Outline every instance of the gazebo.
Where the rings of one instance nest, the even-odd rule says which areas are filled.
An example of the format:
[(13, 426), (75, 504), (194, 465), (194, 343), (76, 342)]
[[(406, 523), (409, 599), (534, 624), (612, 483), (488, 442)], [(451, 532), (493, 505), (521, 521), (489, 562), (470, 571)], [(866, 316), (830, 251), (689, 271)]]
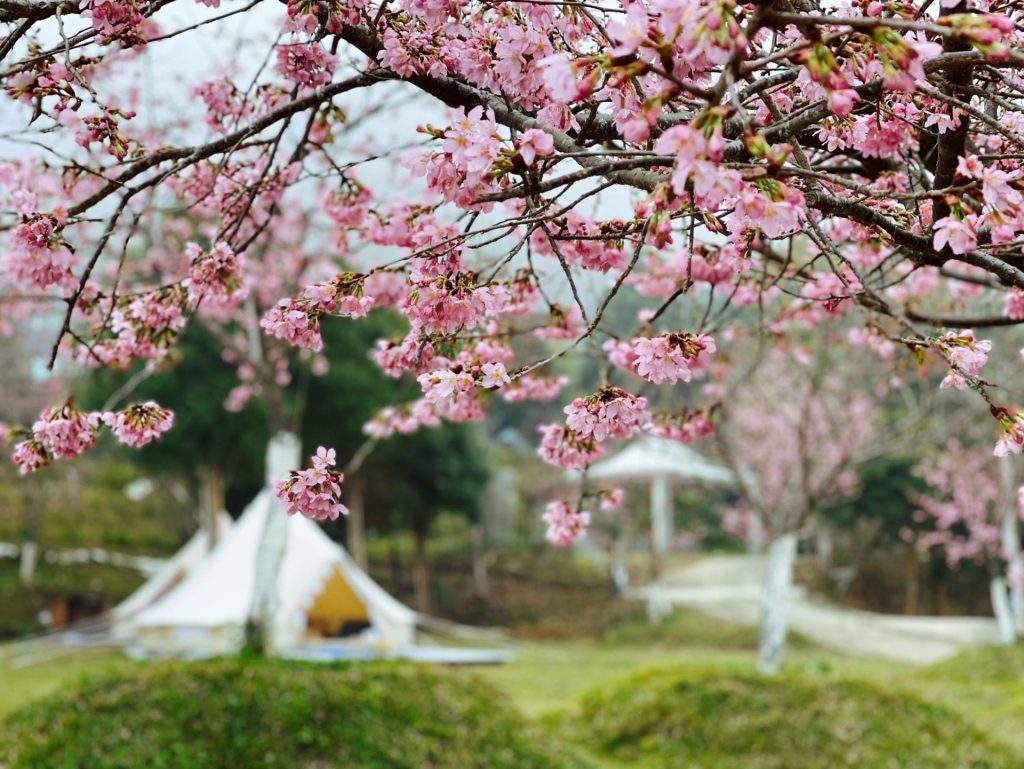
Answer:
[(592, 465), (587, 474), (590, 480), (614, 483), (632, 483), (645, 482), (650, 484), (650, 508), (652, 535), (652, 548), (656, 554), (663, 554), (669, 550), (674, 536), (672, 486), (674, 482), (688, 482), (725, 487), (734, 483), (734, 476), (728, 468), (710, 461), (697, 452), (674, 440), (651, 436), (646, 436), (635, 441), (616, 454)]

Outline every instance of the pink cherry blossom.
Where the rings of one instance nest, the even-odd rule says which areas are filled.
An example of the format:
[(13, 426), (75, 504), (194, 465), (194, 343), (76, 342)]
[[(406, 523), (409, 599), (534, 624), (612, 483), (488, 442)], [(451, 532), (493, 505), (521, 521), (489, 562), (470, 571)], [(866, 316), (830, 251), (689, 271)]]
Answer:
[(549, 464), (565, 469), (583, 469), (606, 453), (604, 446), (591, 435), (583, 436), (561, 425), (551, 424), (538, 427), (543, 437), (537, 453)]
[(621, 508), (625, 500), (625, 490), (620, 487), (614, 487), (610, 489), (602, 490), (599, 494), (599, 508), (601, 512), (613, 512)]
[(538, 129), (529, 129), (521, 134), (517, 143), (520, 154), (527, 166), (532, 166), (537, 157), (549, 156), (554, 153), (554, 138), (546, 132)]
[(557, 547), (563, 548), (571, 546), (578, 539), (585, 536), (591, 517), (588, 511), (577, 511), (573, 509), (565, 501), (553, 501), (548, 504), (542, 519), (548, 526), (546, 534), (547, 540)]
[(993, 406), (991, 410), (998, 423), (999, 431), (999, 437), (993, 452), (993, 456), (1002, 457), (1011, 454), (1021, 454), (1024, 449), (1024, 414), (1012, 407), (997, 407)]
[(683, 382), (688, 382), (693, 378), (694, 371), (706, 365), (710, 356), (716, 349), (714, 340), (711, 336), (682, 333), (680, 334), (668, 334), (651, 338), (638, 338), (633, 341), (633, 353), (635, 357), (635, 370), (640, 377), (655, 384)]
[(95, 443), (102, 415), (98, 412), (82, 412), (76, 408), (73, 401), (69, 400), (63, 406), (44, 410), (32, 427), (32, 435), (35, 441), (46, 450), (49, 455), (55, 458), (67, 458), (76, 456), (91, 448)]
[(12, 454), (12, 460), (18, 468), (19, 474), (23, 475), (31, 473), (50, 463), (51, 457), (42, 444), (33, 438), (29, 438), (16, 444)]
[(593, 395), (576, 399), (564, 409), (566, 416), (566, 427), (581, 438), (593, 437), (599, 443), (611, 438), (628, 438), (638, 433), (650, 420), (646, 398), (635, 396), (620, 388), (608, 386), (603, 388)]
[(329, 82), (337, 62), (337, 58), (328, 52), (319, 44), (306, 45), (302, 44), (287, 44), (278, 47), (276, 68), (279, 74), (294, 85), (308, 87), (316, 87)]
[(955, 254), (963, 254), (977, 248), (977, 235), (969, 218), (960, 219), (952, 216), (948, 216), (935, 222), (934, 227), (933, 243), (936, 250), (941, 250), (947, 247)]
[(103, 421), (121, 442), (129, 446), (138, 447), (146, 445), (170, 429), (173, 423), (173, 412), (163, 408), (154, 402), (150, 401), (145, 403), (132, 405), (121, 411), (103, 414)]
[(336, 463), (334, 449), (319, 447), (316, 454), (311, 459), (311, 467), (300, 471), (292, 471), (289, 478), (276, 483), (274, 487), (275, 496), (284, 504), (289, 515), (298, 514), (315, 520), (336, 519), (341, 515), (347, 515), (349, 511), (340, 501), (341, 485), (344, 480), (344, 475), (331, 469)]

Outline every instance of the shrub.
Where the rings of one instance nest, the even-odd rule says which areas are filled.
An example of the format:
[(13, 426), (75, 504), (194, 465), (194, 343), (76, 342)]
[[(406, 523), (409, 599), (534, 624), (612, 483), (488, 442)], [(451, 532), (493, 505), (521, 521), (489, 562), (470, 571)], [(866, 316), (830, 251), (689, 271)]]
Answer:
[(1021, 765), (1004, 747), (993, 745), (958, 715), (906, 693), (884, 691), (866, 682), (810, 679), (799, 677), (766, 678), (752, 675), (686, 674), (673, 670), (651, 670), (629, 678), (611, 689), (586, 696), (577, 715), (571, 717), (567, 732), (588, 741), (589, 748), (602, 757), (645, 769), (687, 767), (714, 769), (936, 769), (1006, 769)]
[(18, 769), (277, 769), (326, 769), (333, 766), (366, 769), (567, 769), (585, 766), (567, 749), (540, 742), (519, 716), (498, 703), (500, 699), (493, 689), (467, 676), (441, 673), (420, 666), (382, 663), (318, 666), (299, 663), (222, 661), (149, 665), (88, 682), (77, 690), (18, 711), (8, 719), (0, 736), (0, 765)]

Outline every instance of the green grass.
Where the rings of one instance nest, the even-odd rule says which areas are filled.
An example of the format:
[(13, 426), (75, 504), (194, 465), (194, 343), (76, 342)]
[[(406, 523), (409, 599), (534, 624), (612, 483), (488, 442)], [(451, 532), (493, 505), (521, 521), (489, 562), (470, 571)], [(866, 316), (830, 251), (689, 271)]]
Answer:
[[(806, 769), (794, 756), (795, 745), (819, 752), (838, 767), (848, 766), (816, 740), (842, 746), (851, 733), (875, 753), (851, 752), (859, 769), (932, 769), (979, 769), (986, 764), (970, 763), (980, 741), (987, 742), (993, 767), (1024, 767), (1024, 648), (978, 648), (926, 670), (895, 663), (851, 658), (804, 644), (793, 649), (783, 678), (763, 680), (756, 675), (750, 628), (682, 612), (660, 626), (648, 627), (634, 619), (612, 626), (601, 640), (516, 644), (511, 664), (474, 669), (443, 678), (472, 689), (481, 678), (502, 694), (488, 693), (489, 700), (511, 705), (545, 728), (562, 735), (568, 722), (585, 746), (595, 748), (594, 735), (623, 735), (624, 725), (638, 713), (637, 698), (654, 697), (661, 680), (691, 682), (690, 698), (700, 689), (715, 707), (700, 715), (696, 726), (671, 720), (690, 706), (670, 700), (660, 718), (651, 717), (650, 732), (662, 736), (694, 732), (709, 752), (673, 759), (632, 746), (600, 747), (596, 761), (610, 767), (705, 769)], [(166, 690), (181, 686), (181, 681), (160, 671), (183, 669), (178, 666), (139, 667), (109, 649), (55, 650), (59, 656), (27, 666), (10, 667), (11, 647), (0, 646), (0, 717), (25, 704), (53, 696), (39, 706), (35, 722), (22, 722), (23, 734), (37, 728), (62, 707), (65, 714), (83, 675), (142, 670)], [(317, 679), (338, 681), (339, 667), (288, 666), (287, 685), (318, 693)], [(792, 743), (789, 748), (766, 742), (763, 748), (788, 757), (791, 763), (775, 764), (751, 750), (745, 736), (748, 731), (776, 734)], [(141, 701), (140, 709), (180, 719), (177, 700), (153, 698)], [(960, 746), (899, 744), (908, 735), (933, 737), (936, 729)], [(618, 692), (613, 709), (624, 722), (618, 725), (593, 704), (607, 699)], [(251, 687), (242, 679), (221, 678), (218, 686), (250, 696)], [(713, 739), (720, 731), (738, 754), (722, 753), (728, 746)], [(884, 750), (893, 753), (891, 763), (872, 763)], [(910, 749), (921, 751), (922, 764), (905, 757)], [(661, 669), (652, 683), (646, 677), (652, 665)], [(213, 711), (226, 706), (213, 696)], [(439, 717), (455, 712), (441, 707)], [(274, 683), (276, 694), (288, 687)], [(962, 748), (966, 753), (940, 752)], [(1007, 764), (1010, 750), (1017, 758)], [(95, 766), (87, 762), (68, 766)]]
[[(702, 649), (754, 651), (758, 648), (759, 632), (755, 625), (748, 625), (715, 618), (691, 609), (677, 608), (669, 615), (654, 625), (647, 620), (645, 607), (633, 603), (627, 614), (614, 620), (602, 633), (601, 639), (605, 644), (642, 646), (658, 649), (698, 648)], [(790, 648), (800, 650), (812, 648), (814, 644), (799, 634), (791, 631), (788, 641)]]
[[(601, 640), (578, 640), (554, 643), (519, 643), (514, 648), (515, 657), (510, 664), (482, 669), (479, 674), (506, 692), (527, 715), (540, 716), (575, 707), (580, 696), (596, 687), (605, 686), (624, 676), (655, 665), (677, 667), (681, 669), (715, 671), (725, 674), (754, 672), (756, 664), (757, 628), (716, 619), (688, 610), (678, 610), (660, 623), (652, 626), (634, 616), (607, 627)], [(797, 637), (792, 639), (789, 669), (816, 675), (831, 675), (838, 671), (846, 674), (879, 677), (902, 675), (906, 669), (897, 664), (846, 657), (823, 649)]]
[(978, 729), (947, 708), (900, 691), (890, 691), (864, 680), (825, 680), (820, 677), (789, 675), (772, 679), (749, 674), (695, 673), (670, 669), (651, 669), (584, 698), (578, 714), (567, 719), (567, 732), (614, 766), (655, 769), (692, 766), (719, 769), (935, 769), (1015, 769), (1021, 762), (1010, 750), (987, 739)]
[(117, 650), (109, 648), (93, 648), (79, 649), (59, 647), (49, 647), (45, 649), (31, 649), (23, 645), (0, 647), (0, 720), (16, 709), (79, 684), (84, 678), (107, 674), (133, 664)]
[(923, 696), (948, 703), (973, 721), (991, 731), (1016, 750), (1019, 755), (1024, 756), (1024, 643), (1011, 647), (980, 647), (968, 649), (912, 678), (909, 685)]
[(377, 663), (323, 666), (283, 662), (220, 660), (211, 662), (138, 665), (16, 712), (8, 719), (0, 736), (0, 765), (18, 769), (138, 769), (239, 769), (246, 766), (267, 769), (326, 769), (333, 766), (372, 769), (582, 769), (588, 765), (569, 748), (544, 741), (513, 709), (501, 704), (498, 692), (467, 675), (453, 675), (416, 665)]

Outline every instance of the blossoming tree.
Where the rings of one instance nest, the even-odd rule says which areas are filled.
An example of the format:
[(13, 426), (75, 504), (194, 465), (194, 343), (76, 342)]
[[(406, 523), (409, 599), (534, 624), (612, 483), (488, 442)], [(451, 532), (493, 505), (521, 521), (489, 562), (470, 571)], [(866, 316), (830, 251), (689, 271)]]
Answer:
[(720, 441), (744, 498), (769, 543), (767, 568), (762, 588), (759, 666), (764, 672), (778, 672), (784, 660), (788, 628), (787, 609), (799, 536), (822, 505), (850, 493), (856, 486), (855, 465), (865, 457), (877, 432), (874, 403), (851, 378), (843, 376), (843, 368), (823, 355), (819, 360), (801, 360), (801, 355), (774, 350), (765, 353), (766, 358), (747, 378), (750, 385), (726, 398)]
[[(990, 349), (969, 330), (1024, 321), (1022, 153), (1021, 4), (980, 0), (836, 3), (827, 11), (811, 0), (639, 0), (635, 2), (518, 0), (294, 0), (288, 3), (151, 0), (0, 0), (0, 75), (7, 98), (0, 183), (4, 220), (2, 325), (12, 325), (50, 303), (56, 315), (49, 361), (114, 367), (163, 356), (196, 311), (219, 313), (253, 351), (272, 340), (313, 352), (321, 347), (320, 323), (394, 306), (409, 322), (404, 338), (381, 341), (374, 358), (388, 374), (416, 380), (423, 397), (382, 411), (366, 428), (377, 437), (482, 417), (489, 400), (553, 399), (564, 383), (544, 371), (553, 360), (577, 352), (604, 355), (620, 379), (570, 403), (565, 422), (543, 428), (540, 454), (562, 468), (585, 468), (613, 440), (648, 430), (684, 441), (712, 430), (706, 409), (653, 409), (637, 388), (683, 383), (724, 353), (729, 339), (755, 326), (783, 335), (846, 314), (861, 326), (850, 342), (948, 369), (945, 386), (971, 390), (990, 405), (1000, 454), (1024, 449), (1024, 415), (980, 373)], [(91, 414), (58, 402), (19, 434), (13, 457), (25, 473), (89, 449), (104, 428), (132, 446), (156, 439), (173, 421), (161, 405), (146, 403)], [(343, 482), (325, 449), (312, 467), (277, 487), (289, 510), (312, 516), (342, 512)], [(588, 499), (563, 500), (548, 512), (555, 542), (566, 545), (586, 531)], [(649, 300), (631, 333), (611, 335), (602, 320), (627, 285)], [(194, 53), (212, 40), (229, 41), (243, 54), (221, 72), (196, 66)], [(247, 301), (272, 274), (285, 275), (271, 307)], [(402, 148), (402, 170), (382, 179), (375, 163)], [(436, 105), (439, 125), (416, 125), (423, 97)], [(521, 353), (527, 335), (549, 342), (542, 356)], [(271, 31), (266, 37), (239, 33), (241, 16)], [(382, 145), (383, 123), (406, 138)]]
[(1013, 467), (1004, 460), (997, 468), (981, 452), (972, 451), (953, 441), (941, 453), (919, 465), (915, 472), (929, 485), (929, 493), (916, 495), (918, 507), (914, 520), (921, 525), (920, 530), (901, 532), (906, 539), (916, 538), (919, 548), (941, 550), (951, 568), (965, 561), (975, 561), (987, 565), (990, 577), (990, 598), (1002, 643), (1011, 644), (1024, 633), (1024, 557), (1022, 553), (1019, 521), (1024, 515), (1024, 487), (1015, 490)]

